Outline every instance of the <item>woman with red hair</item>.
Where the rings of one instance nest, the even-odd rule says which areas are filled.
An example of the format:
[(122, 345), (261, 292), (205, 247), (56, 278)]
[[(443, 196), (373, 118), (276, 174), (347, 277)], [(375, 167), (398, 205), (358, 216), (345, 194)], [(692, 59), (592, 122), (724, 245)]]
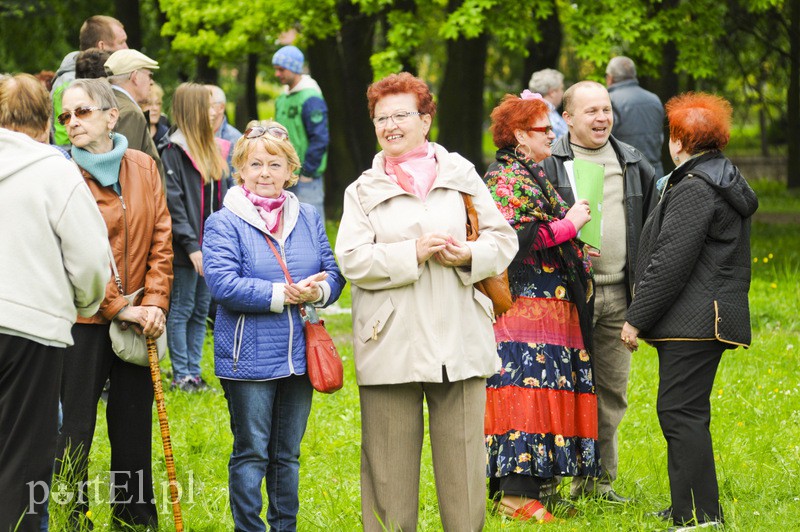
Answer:
[[(362, 428), (361, 479), (363, 528), (369, 532), (418, 529), (420, 463), (424, 431), (423, 403), (427, 403), (432, 457), (443, 530), (473, 531), (482, 530), (486, 513), (483, 429), (486, 378), (498, 369), (491, 323), (494, 318), (491, 300), (473, 287), (473, 283), (505, 270), (518, 248), (514, 233), (499, 212), (471, 162), (427, 139), (436, 108), (426, 83), (408, 73), (392, 74), (368, 88), (369, 109), (381, 149), (372, 164), (345, 192), (343, 215), (335, 248), (342, 273), (351, 281), (355, 364), (359, 390)], [(479, 238), (466, 242), (466, 212), (463, 195), (470, 195), (477, 213)]]
[(494, 329), (501, 369), (487, 380), (487, 401), (485, 427), (490, 495), (498, 511), (519, 520), (549, 521), (553, 518), (546, 507), (572, 513), (576, 510), (557, 495), (558, 476), (598, 476), (600, 472), (597, 456), (597, 405), (592, 372), (591, 351), (593, 286), (590, 262), (577, 233), (591, 218), (587, 200), (579, 200), (570, 209), (536, 163), (551, 155), (551, 142), (556, 138), (550, 123), (548, 106), (540, 95), (524, 91), (520, 97), (508, 94), (491, 114), (493, 139), (499, 150), (484, 179), (501, 213), (516, 231), (520, 247), (508, 273), (514, 304), (506, 313), (498, 317)]
[(677, 166), (669, 176), (660, 201), (643, 227), (636, 269), (635, 296), (627, 312), (621, 339), (631, 351), (636, 351), (639, 337), (657, 347), (659, 361), (658, 417), (667, 445), (671, 507), (657, 513), (677, 526), (721, 526), (723, 519), (715, 470), (715, 463), (710, 432), (710, 394), (723, 350), (749, 346), (751, 339), (748, 299), (750, 280), (750, 220), (758, 205), (756, 195), (737, 169), (722, 153), (729, 139), (732, 108), (722, 97), (703, 93), (686, 93), (670, 100), (666, 106), (670, 132), (669, 150)]

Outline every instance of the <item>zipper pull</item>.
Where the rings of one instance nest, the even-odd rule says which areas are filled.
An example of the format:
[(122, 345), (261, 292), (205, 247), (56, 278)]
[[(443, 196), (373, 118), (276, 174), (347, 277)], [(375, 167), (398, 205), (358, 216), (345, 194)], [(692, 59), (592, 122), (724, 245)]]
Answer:
[(378, 337), (378, 328), (381, 323), (379, 319), (373, 327), (372, 338), (373, 341), (377, 341)]
[(123, 210), (126, 210), (126, 205), (125, 203), (122, 195), (119, 195), (119, 199), (120, 199)]

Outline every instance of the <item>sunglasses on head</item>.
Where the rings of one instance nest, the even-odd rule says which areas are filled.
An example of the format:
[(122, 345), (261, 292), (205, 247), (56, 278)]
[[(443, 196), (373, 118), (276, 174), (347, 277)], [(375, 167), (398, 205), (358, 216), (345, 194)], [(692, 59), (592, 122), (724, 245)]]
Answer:
[(267, 135), (279, 140), (289, 140), (289, 134), (285, 129), (275, 126), (268, 127), (260, 126), (254, 126), (249, 128), (244, 132), (244, 136), (249, 139), (252, 139)]
[(103, 111), (109, 110), (111, 108), (104, 108), (94, 106), (90, 107), (81, 107), (77, 108), (72, 111), (66, 111), (58, 115), (57, 118), (58, 122), (63, 126), (69, 125), (73, 115), (80, 119), (82, 119), (88, 116), (93, 112), (98, 110)]

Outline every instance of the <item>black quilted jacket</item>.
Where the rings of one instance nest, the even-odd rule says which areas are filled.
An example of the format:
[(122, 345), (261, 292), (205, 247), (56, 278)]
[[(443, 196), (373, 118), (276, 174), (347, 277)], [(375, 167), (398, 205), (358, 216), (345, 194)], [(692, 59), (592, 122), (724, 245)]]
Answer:
[(637, 262), (634, 298), (627, 312), (626, 320), (640, 330), (640, 337), (647, 340), (666, 340), (717, 339), (734, 347), (738, 345), (748, 346), (751, 340), (748, 297), (751, 272), (750, 237), (750, 218), (758, 206), (757, 196), (735, 166), (719, 152), (711, 152), (687, 162), (670, 175), (663, 197), (644, 224)]

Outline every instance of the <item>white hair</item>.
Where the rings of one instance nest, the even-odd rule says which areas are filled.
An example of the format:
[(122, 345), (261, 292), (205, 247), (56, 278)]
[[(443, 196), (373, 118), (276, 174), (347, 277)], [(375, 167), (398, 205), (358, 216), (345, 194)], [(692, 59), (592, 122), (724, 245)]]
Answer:
[(533, 74), (529, 82), (529, 89), (530, 91), (544, 95), (548, 94), (550, 91), (559, 89), (563, 85), (564, 77), (558, 70), (552, 69), (544, 69), (533, 73)]

